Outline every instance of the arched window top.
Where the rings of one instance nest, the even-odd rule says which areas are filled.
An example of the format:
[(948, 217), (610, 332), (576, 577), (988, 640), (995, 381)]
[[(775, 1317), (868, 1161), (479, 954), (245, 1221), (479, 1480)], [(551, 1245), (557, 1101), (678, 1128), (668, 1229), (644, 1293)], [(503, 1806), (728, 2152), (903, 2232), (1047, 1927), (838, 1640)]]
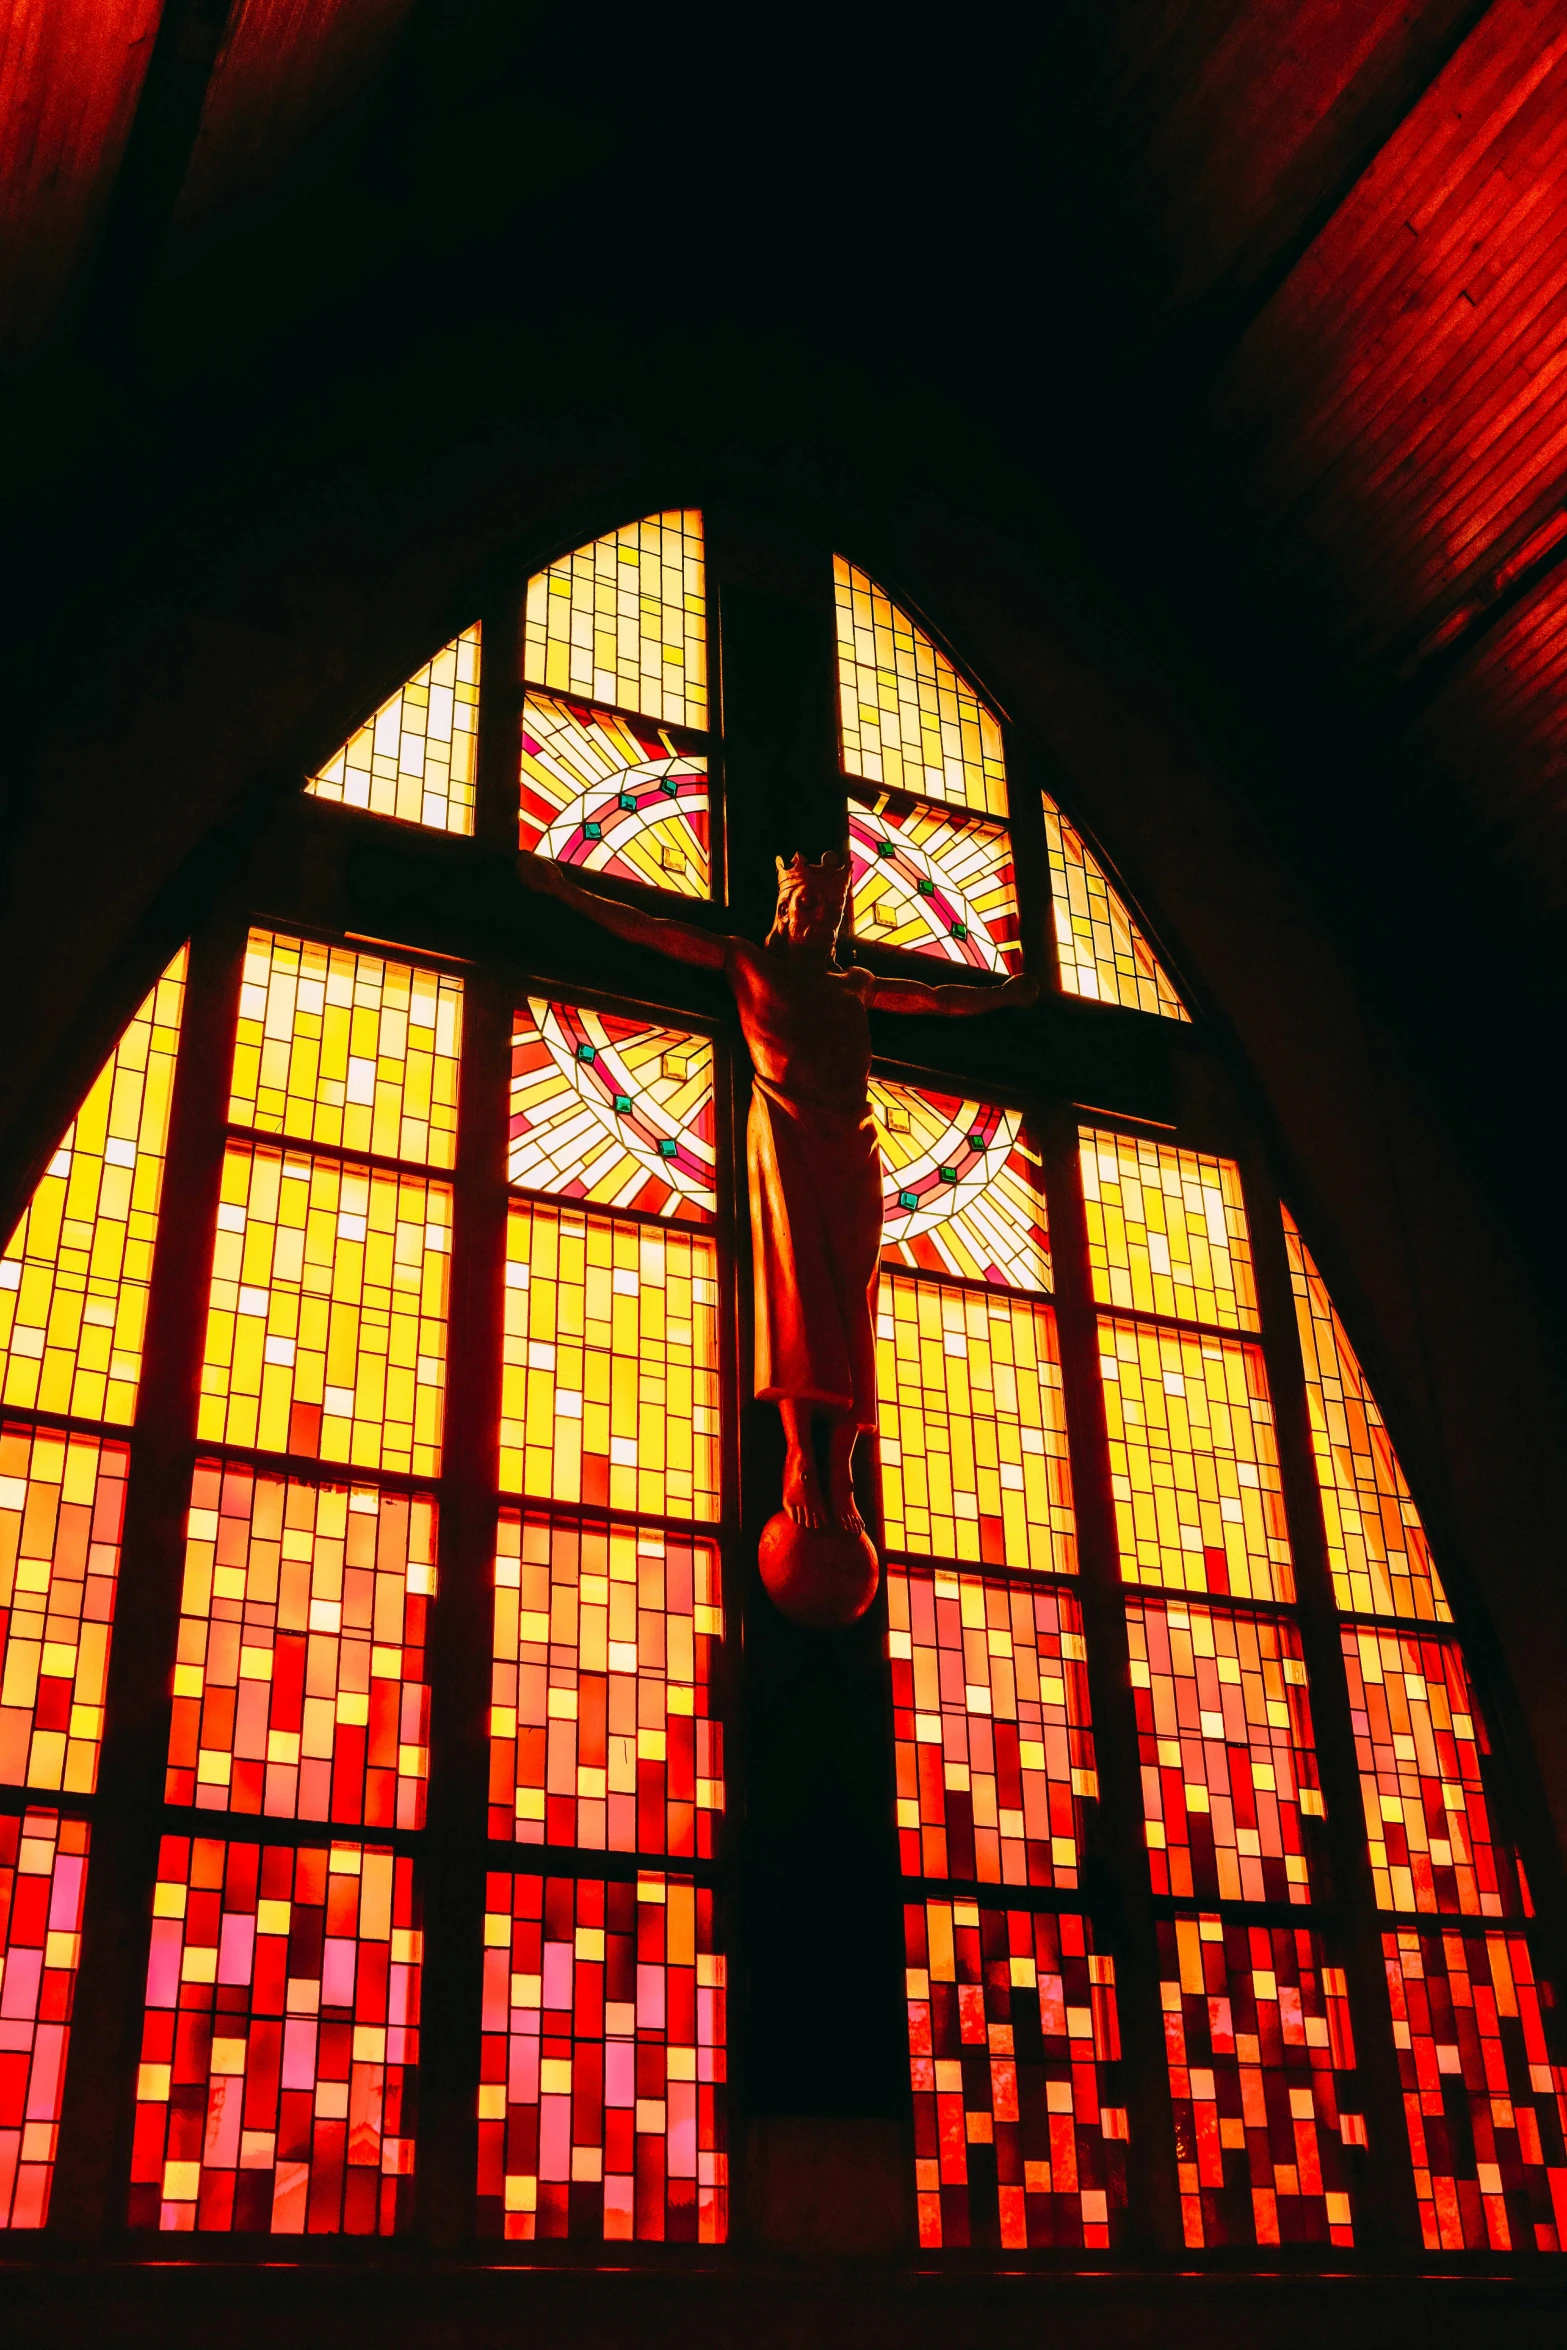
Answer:
[(476, 623), (447, 645), (398, 689), (306, 785), (311, 794), (384, 816), (456, 834), (472, 834), (482, 632)]
[(673, 510), (642, 518), (565, 555), (528, 581), (523, 671), (527, 684), (697, 730), (707, 727), (706, 585), (702, 517), (697, 510)]

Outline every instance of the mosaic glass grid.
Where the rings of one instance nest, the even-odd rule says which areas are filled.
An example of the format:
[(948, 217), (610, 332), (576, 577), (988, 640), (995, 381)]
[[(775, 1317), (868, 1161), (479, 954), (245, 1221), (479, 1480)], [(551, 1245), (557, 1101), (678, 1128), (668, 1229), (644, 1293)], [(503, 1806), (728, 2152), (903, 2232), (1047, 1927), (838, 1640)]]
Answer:
[(23, 1815), (0, 1816), (0, 2116), (0, 2228), (41, 2228), (47, 2220), (78, 1962), (89, 1836), (88, 1824), (32, 1808)]
[(719, 1511), (719, 1399), (717, 1360), (717, 1259), (713, 1241), (689, 1230), (615, 1220), (514, 1201), (508, 1225), (499, 1483), (503, 1491), (669, 1518), (716, 1519)]
[(1239, 1171), (1233, 1162), (1136, 1137), (1104, 1131), (1083, 1130), (1080, 1151), (1094, 1295), (1101, 1304), (1237, 1330), (1255, 1330), (1260, 1326)]
[(969, 1902), (930, 1900), (905, 1906), (918, 2220), (921, 2247), (1110, 2246), (1125, 2215), (1125, 2115), (1113, 1959), (1093, 1952), (1087, 1919), (984, 1908)]
[(225, 1155), (198, 1423), (199, 1439), (419, 1475), (439, 1474), (446, 1368), (451, 1192), (446, 1184), (261, 1146), (231, 1142)]
[(887, 1550), (960, 1562), (1075, 1573), (1076, 1548), (1060, 1363), (1053, 1312), (1047, 1305), (890, 1273), (881, 1281), (877, 1347), (884, 1532)]
[(1451, 1615), (1419, 1514), (1369, 1387), (1316, 1267), (1287, 1209), (1282, 1211), (1301, 1342), (1314, 1452), (1335, 1596), (1345, 1611), (1449, 1623)]
[(503, 1510), (498, 1526), (489, 1829), (494, 1841), (709, 1858), (724, 1794), (720, 1725), (713, 1718), (712, 1659), (723, 1632), (717, 1548), (646, 1527), (553, 1523)]
[(422, 1942), (410, 1859), (374, 1847), (287, 1848), (165, 1836), (156, 1884), (131, 2173), (130, 2224), (162, 2230), (387, 2236), (404, 2224), (410, 2208)]
[(122, 1443), (81, 1434), (10, 1425), (0, 1428), (0, 1782), (90, 1794), (96, 1784), (129, 1455)]
[(435, 1586), (436, 1507), (433, 1497), (304, 1482), (230, 1462), (200, 1461), (193, 1477), (165, 1800), (200, 1808), (379, 1827), (422, 1826), (428, 1763), (428, 1692), (423, 1675), (426, 1617)]
[(1491, 1932), (1478, 1936), (1427, 1931), (1388, 1933), (1383, 1938), (1423, 2241), (1428, 2251), (1567, 2249), (1567, 2071), (1546, 2035), (1544, 2008), (1552, 1994), (1535, 1976), (1527, 1942), (1522, 1934)]
[(971, 970), (1005, 973), (1022, 969), (1017, 900), (1010, 839), (1005, 829), (892, 795), (880, 795), (872, 807), (850, 799), (849, 824), (853, 932), (857, 940), (936, 957)]
[(473, 826), (482, 630), (477, 622), (441, 651), (393, 694), (306, 786), (311, 795), (453, 834), (472, 834)]
[(712, 1043), (689, 1033), (545, 999), (530, 998), (514, 1014), (508, 1157), (508, 1178), (514, 1185), (588, 1203), (697, 1222), (712, 1222), (717, 1208)]
[(1183, 2231), (1188, 2246), (1354, 2243), (1352, 2179), (1346, 2147), (1366, 2145), (1343, 1970), (1325, 1964), (1320, 1939), (1305, 1929), (1244, 1925), (1206, 1916), (1159, 1921), (1161, 1988), (1174, 2115)]
[(871, 1079), (870, 1100), (877, 1123), (884, 1170), (883, 1262), (1016, 1289), (1045, 1290), (1050, 1286), (1049, 1238), (1040, 1157), (1024, 1136), (1022, 1114), (992, 1105)]
[(834, 569), (841, 735), (844, 771), (853, 777), (1004, 818), (1008, 805), (1002, 733), (996, 719), (925, 632), (917, 627), (865, 573), (835, 556)]
[(673, 510), (643, 518), (572, 552), (529, 580), (526, 603), (524, 671), (525, 682), (700, 730), (707, 725), (705, 565), (701, 514), (694, 510)]
[(481, 2233), (513, 2239), (638, 2240), (717, 2243), (726, 2235), (724, 1959), (715, 1948), (711, 1894), (677, 1878), (648, 1873), (622, 1883), (493, 1874), (487, 1880), (479, 2134), (479, 2224)]
[(1512, 1856), (1493, 1828), (1481, 1776), (1484, 1730), (1457, 1644), (1437, 1638), (1345, 1627), (1342, 1636), (1377, 1900), (1381, 1909), (1498, 1916), (1520, 1906)]
[(1290, 1624), (1169, 1603), (1132, 1600), (1128, 1605), (1128, 1628), (1152, 1883), (1156, 1894), (1224, 1900), (1305, 1902), (1310, 1899), (1314, 1837), (1304, 1822), (1323, 1817), (1300, 1637)]
[(682, 749), (648, 721), (530, 694), (523, 707), (519, 831), (520, 848), (570, 866), (695, 898), (707, 897), (710, 888), (709, 787), (706, 755)]
[(1061, 986), (1066, 993), (1186, 1022), (1190, 1017), (1143, 935), (1101, 867), (1076, 830), (1048, 797), (1042, 795), (1051, 878), (1053, 924)]
[(1054, 1586), (1010, 1587), (950, 1571), (891, 1570), (887, 1577), (900, 1853), (906, 1876), (1070, 1888), (1079, 1883), (1084, 1803), (1097, 1796), (1080, 1610), (1074, 1597)]
[(248, 942), (237, 1029), (229, 1121), (238, 1127), (448, 1169), (455, 1161), (463, 995), (462, 982), (450, 974), (254, 930)]
[(0, 1404), (128, 1425), (134, 1419), (188, 955), (182, 947), (130, 1021), (61, 1141), (0, 1257)]
[(1291, 1559), (1263, 1359), (1257, 1346), (1102, 1319), (1099, 1326), (1100, 1357), (1122, 1573), (1126, 1580), (1224, 1596), (1283, 1601), (1293, 1597)]

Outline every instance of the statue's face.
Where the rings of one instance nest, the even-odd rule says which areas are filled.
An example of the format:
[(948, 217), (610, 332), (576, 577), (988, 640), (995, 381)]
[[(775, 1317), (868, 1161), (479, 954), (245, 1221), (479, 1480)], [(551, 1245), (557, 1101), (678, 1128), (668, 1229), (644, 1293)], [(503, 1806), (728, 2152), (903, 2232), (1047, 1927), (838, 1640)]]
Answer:
[(776, 926), (792, 944), (830, 952), (842, 923), (843, 909), (834, 900), (807, 889), (787, 886), (779, 891)]

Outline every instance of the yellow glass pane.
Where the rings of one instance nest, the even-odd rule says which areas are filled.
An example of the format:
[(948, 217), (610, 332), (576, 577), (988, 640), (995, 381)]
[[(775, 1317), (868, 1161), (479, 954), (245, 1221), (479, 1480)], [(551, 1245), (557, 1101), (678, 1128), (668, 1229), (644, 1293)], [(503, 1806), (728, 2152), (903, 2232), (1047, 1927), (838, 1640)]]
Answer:
[(424, 1475), (439, 1473), (446, 1365), (451, 1193), (445, 1184), (237, 1142), (225, 1155), (198, 1425), (202, 1440)]
[(0, 1257), (0, 1403), (128, 1425), (135, 1413), (187, 962), (183, 947), (134, 1016), (77, 1113)]
[(1282, 1213), (1300, 1333), (1316, 1466), (1336, 1598), (1343, 1610), (1446, 1623), (1453, 1620), (1422, 1523), (1381, 1416), (1318, 1271), (1287, 1209)]
[(96, 1781), (129, 1452), (124, 1443), (9, 1425), (0, 1430), (0, 1782), (91, 1794)]
[(531, 997), (514, 1015), (507, 1173), (512, 1184), (601, 1206), (706, 1223), (717, 1210), (712, 1045), (705, 1037), (563, 1002)]
[(1050, 1281), (1049, 1243), (1040, 1158), (1024, 1136), (1020, 1112), (873, 1079), (869, 1088), (884, 1165), (883, 1258), (919, 1270), (1021, 1289), (1047, 1289)]
[(916, 626), (867, 575), (837, 556), (834, 565), (841, 737), (844, 772), (863, 780), (997, 816), (1006, 816), (1008, 806), (1003, 742), (998, 722), (927, 634)]
[(701, 513), (675, 510), (645, 517), (566, 555), (530, 580), (527, 590), (524, 665), (525, 682), (695, 729), (707, 725), (705, 564)]
[(1052, 883), (1052, 912), (1061, 984), (1065, 992), (1181, 1021), (1191, 1018), (1122, 900), (1075, 829), (1047, 796), (1043, 805)]
[(441, 651), (390, 697), (306, 786), (310, 794), (382, 815), (465, 836), (473, 831), (482, 629), (477, 622)]
[(714, 1242), (697, 1232), (595, 1216), (530, 1202), (513, 1202), (508, 1228), (500, 1483), (503, 1490), (663, 1517), (714, 1520), (719, 1512), (717, 1329), (717, 1263)]
[(1207, 1338), (1105, 1319), (1100, 1325), (1100, 1351), (1122, 1572), (1127, 1581), (1266, 1601), (1293, 1598), (1291, 1562), (1268, 1393), (1260, 1348), (1239, 1342)]
[(454, 1164), (462, 1021), (463, 983), (453, 975), (262, 931), (250, 932), (238, 1018), (229, 1120), (238, 1126), (446, 1168)]
[(929, 955), (972, 969), (1005, 973), (1022, 969), (1018, 912), (1010, 837), (1002, 827), (883, 793), (872, 808), (851, 800), (849, 814), (853, 930), (857, 940)]
[(697, 898), (709, 893), (709, 808), (706, 754), (684, 751), (649, 721), (529, 694), (523, 708), (519, 822), (520, 847), (578, 868)]
[(878, 1322), (880, 1440), (885, 1536), (890, 1552), (1044, 1571), (1076, 1571), (1075, 1536), (1060, 1367), (1053, 1311), (1045, 1304), (887, 1273), (881, 1283)]
[(1233, 1162), (1122, 1134), (1084, 1130), (1080, 1152), (1095, 1299), (1103, 1304), (1237, 1329), (1260, 1327), (1239, 1171)]

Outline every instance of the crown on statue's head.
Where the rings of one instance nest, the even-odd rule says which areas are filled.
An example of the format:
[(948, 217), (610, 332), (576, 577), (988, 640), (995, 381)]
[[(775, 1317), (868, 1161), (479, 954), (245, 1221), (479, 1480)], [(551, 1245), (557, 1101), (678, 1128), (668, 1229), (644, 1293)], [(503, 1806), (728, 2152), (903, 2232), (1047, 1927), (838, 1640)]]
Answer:
[(850, 881), (850, 870), (848, 862), (830, 850), (820, 863), (812, 864), (797, 851), (787, 865), (781, 857), (775, 857), (780, 899), (787, 893), (798, 891), (841, 912), (845, 903)]

